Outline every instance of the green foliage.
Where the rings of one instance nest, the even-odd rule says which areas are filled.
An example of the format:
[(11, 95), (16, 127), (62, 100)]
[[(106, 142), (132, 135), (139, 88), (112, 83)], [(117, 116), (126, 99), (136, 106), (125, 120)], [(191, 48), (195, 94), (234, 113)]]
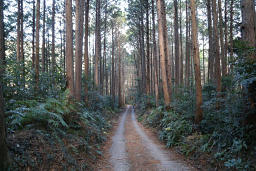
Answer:
[(135, 97), (134, 104), (136, 107), (143, 111), (147, 111), (146, 110), (155, 106), (155, 100), (154, 96), (148, 96), (144, 94), (142, 94), (138, 92), (139, 93), (134, 94)]
[(146, 123), (151, 126), (156, 128), (160, 126), (161, 122), (161, 120), (163, 117), (164, 116), (162, 107), (161, 106), (157, 108), (152, 110), (150, 114), (148, 115), (146, 119)]
[(173, 146), (178, 145), (183, 141), (183, 137), (184, 138), (192, 133), (192, 126), (191, 121), (187, 120), (183, 117), (181, 116), (177, 113), (173, 111), (165, 113), (163, 118), (161, 121), (161, 126), (162, 128), (159, 134), (160, 139), (166, 141), (166, 146), (169, 147)]
[(191, 134), (193, 129), (192, 128), (192, 124), (190, 120), (186, 120), (183, 116), (172, 110), (170, 111), (165, 111), (163, 107), (160, 106), (152, 111), (151, 112), (147, 117), (145, 121), (149, 126), (155, 127), (159, 128), (159, 139), (166, 142), (166, 146), (169, 147), (178, 145), (182, 142), (183, 138)]
[[(52, 74), (49, 72), (40, 72), (40, 76), (39, 89), (35, 92), (35, 71), (32, 67), (32, 62), (30, 61), (26, 62), (22, 68), (22, 64), (16, 61), (16, 56), (12, 55), (14, 56), (9, 55), (6, 59), (5, 71), (3, 79), (3, 83), (4, 95), (6, 101), (13, 100), (13, 99), (18, 100), (24, 101), (24, 99), (29, 100), (39, 100), (44, 99), (50, 97), (56, 97), (64, 91), (66, 85), (65, 77), (63, 76), (63, 72), (61, 68), (57, 67), (56, 73)], [(52, 83), (55, 82), (55, 84)], [(24, 73), (23, 71), (24, 68)]]
[[(102, 98), (97, 100), (98, 104), (94, 104), (92, 103), (90, 108), (86, 108), (84, 104), (79, 103), (72, 100), (68, 97), (69, 92), (67, 91), (60, 94), (58, 98), (48, 98), (44, 101), (32, 100), (11, 100), (8, 102), (7, 121), (9, 135), (24, 131), (26, 130), (31, 131), (35, 130), (41, 132), (35, 135), (43, 136), (37, 139), (46, 139), (49, 144), (58, 144), (57, 148), (61, 147), (61, 153), (65, 154), (64, 160), (68, 161), (71, 163), (66, 163), (68, 168), (73, 167), (79, 167), (75, 156), (81, 155), (81, 153), (90, 154), (91, 158), (95, 159), (97, 155), (101, 155), (100, 147), (99, 144), (103, 143), (106, 139), (106, 132), (111, 126), (109, 121), (113, 115), (113, 111), (108, 108), (107, 97), (99, 96)], [(22, 153), (20, 157), (14, 157), (14, 160), (19, 163), (26, 163), (26, 165), (30, 165), (34, 164), (31, 162), (32, 154)], [(35, 167), (39, 167), (41, 158), (37, 156), (35, 159), (38, 165)], [(56, 160), (57, 155), (53, 152), (49, 157)], [(13, 163), (13, 168), (20, 168)], [(13, 151), (21, 150), (15, 148)], [(26, 136), (22, 140), (26, 141)], [(23, 160), (19, 158), (23, 156)]]
[(65, 92), (59, 100), (53, 98), (49, 98), (44, 102), (36, 102), (35, 100), (27, 101), (19, 101), (15, 103), (15, 108), (12, 110), (10, 110), (6, 113), (11, 116), (6, 120), (10, 123), (10, 128), (17, 129), (21, 129), (27, 127), (32, 127), (40, 125), (41, 126), (47, 129), (48, 128), (53, 129), (62, 127), (64, 128), (68, 128), (68, 124), (64, 121), (63, 116), (68, 113), (70, 112), (73, 107), (71, 104), (67, 104), (65, 98), (63, 98), (66, 94)]
[[(256, 128), (253, 119), (247, 121), (250, 117), (254, 118), (255, 110), (251, 108), (250, 103), (248, 103), (248, 97), (244, 95), (244, 88), (241, 89), (241, 85), (246, 78), (238, 81), (233, 77), (227, 76), (222, 79), (222, 84), (225, 87), (223, 92), (219, 96), (217, 93), (213, 84), (208, 84), (203, 87), (203, 96), (204, 102), (202, 106), (204, 113), (204, 117), (200, 125), (194, 125), (193, 122), (194, 118), (195, 98), (194, 90), (186, 91), (181, 95), (176, 95), (171, 105), (172, 106), (171, 110), (167, 110), (162, 106), (148, 110), (150, 108), (140, 105), (138, 109), (141, 112), (140, 117), (147, 125), (158, 129), (159, 133), (159, 138), (165, 142), (167, 147), (174, 147), (180, 153), (190, 156), (190, 158), (197, 160), (205, 155), (212, 167), (227, 168), (233, 170), (255, 170), (256, 168), (254, 157), (256, 153), (255, 144), (256, 146)], [(217, 108), (216, 104), (220, 106)]]
[(117, 103), (113, 103), (115, 102), (113, 101), (111, 96), (104, 96), (100, 95), (98, 91), (89, 91), (88, 96), (88, 97), (90, 100), (88, 105), (90, 110), (94, 111), (99, 110), (104, 110), (106, 109), (111, 110), (111, 107), (114, 106), (114, 108), (117, 108)]

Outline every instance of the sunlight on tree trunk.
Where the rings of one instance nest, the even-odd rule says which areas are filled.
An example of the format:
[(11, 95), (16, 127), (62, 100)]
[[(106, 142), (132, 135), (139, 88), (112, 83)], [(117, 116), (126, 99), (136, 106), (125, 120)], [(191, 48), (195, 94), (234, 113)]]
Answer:
[(203, 117), (203, 114), (201, 106), (202, 104), (202, 89), (201, 82), (200, 63), (199, 53), (198, 40), (197, 30), (196, 15), (196, 11), (195, 2), (194, 0), (190, 0), (191, 9), (192, 25), (192, 32), (193, 50), (194, 67), (195, 71), (196, 89), (196, 108), (195, 123), (198, 124), (199, 124)]
[(158, 23), (158, 28), (159, 40), (160, 58), (161, 68), (162, 80), (164, 95), (165, 104), (167, 107), (170, 103), (170, 99), (168, 87), (167, 82), (166, 67), (166, 63), (165, 65), (166, 60), (164, 44), (165, 39), (164, 36), (163, 18), (167, 17), (162, 15), (166, 13), (164, 11), (165, 9), (164, 0), (157, 0), (157, 5)]

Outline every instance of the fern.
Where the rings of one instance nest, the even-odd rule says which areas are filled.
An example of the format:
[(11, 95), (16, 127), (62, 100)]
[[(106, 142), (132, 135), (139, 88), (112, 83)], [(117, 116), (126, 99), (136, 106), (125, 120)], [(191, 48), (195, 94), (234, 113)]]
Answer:
[(23, 127), (21, 123), (22, 120), (25, 115), (25, 112), (29, 111), (29, 108), (25, 107), (19, 107), (13, 110), (11, 110), (5, 113), (9, 116), (7, 119), (7, 121), (11, 127), (11, 128), (16, 129), (21, 128)]

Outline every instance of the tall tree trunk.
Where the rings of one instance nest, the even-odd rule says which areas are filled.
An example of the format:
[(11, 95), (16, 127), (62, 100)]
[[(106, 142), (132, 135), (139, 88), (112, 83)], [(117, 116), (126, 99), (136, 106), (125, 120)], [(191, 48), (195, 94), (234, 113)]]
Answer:
[(146, 0), (146, 43), (147, 59), (147, 63), (146, 78), (146, 94), (149, 95), (150, 95), (150, 54), (149, 39), (149, 4), (148, 0)]
[(0, 170), (7, 170), (7, 169), (9, 165), (9, 161), (8, 150), (6, 140), (6, 130), (5, 121), (4, 106), (3, 89), (2, 91), (3, 84), (2, 80), (3, 80), (5, 57), (5, 48), (4, 29), (4, 16), (3, 12), (4, 4), (3, 0), (1, 0), (0, 3)]
[(176, 84), (175, 86), (176, 94), (178, 89), (179, 84), (180, 80), (179, 82), (180, 72), (179, 74), (180, 68), (179, 64), (180, 62), (180, 55), (179, 50), (180, 52), (179, 45), (179, 35), (178, 28), (179, 30), (178, 17), (178, 7), (177, 0), (174, 0), (174, 10), (175, 8), (174, 17), (174, 22), (175, 38), (175, 84)]
[(220, 36), (220, 45), (221, 49), (220, 58), (222, 66), (222, 71), (221, 69), (222, 76), (225, 75), (226, 75), (226, 61), (224, 51), (224, 43), (223, 22), (222, 9), (222, 5), (221, 0), (218, 0), (218, 4), (219, 20), (219, 28), (220, 32), (219, 30)]
[(189, 46), (190, 48), (189, 43), (189, 24), (190, 26), (189, 22), (190, 24), (189, 19), (189, 15), (188, 0), (186, 0), (186, 57), (185, 72), (186, 76), (185, 77), (185, 83), (186, 87), (189, 87), (189, 78), (190, 74), (189, 76), (190, 68), (190, 50)]
[[(174, 47), (174, 29), (171, 29), (171, 38), (172, 36), (171, 45), (171, 63), (172, 67), (171, 70), (171, 74), (172, 78), (175, 78), (175, 62)], [(170, 28), (173, 28), (173, 23), (171, 23)]]
[(213, 42), (212, 42), (213, 37), (212, 32), (212, 17), (211, 4), (211, 0), (207, 0), (207, 12), (208, 24), (208, 28), (209, 42), (208, 59), (208, 82), (210, 82), (210, 81), (213, 77), (213, 65), (214, 67), (213, 63), (214, 59), (213, 61), (214, 56), (213, 58), (213, 52), (211, 47), (213, 47)]
[(40, 24), (40, 0), (37, 0), (36, 9), (36, 47), (35, 62), (35, 82), (36, 80), (35, 90), (38, 91), (39, 89), (39, 40), (40, 36), (39, 38)]
[(120, 108), (123, 104), (122, 97), (122, 85), (121, 87), (122, 82), (121, 77), (122, 73), (121, 68), (121, 49), (120, 42), (121, 40), (120, 31), (118, 31), (118, 38), (117, 42), (118, 46), (118, 73), (119, 71), (118, 78), (118, 92), (119, 106)]
[(164, 52), (165, 48), (164, 41), (165, 41), (164, 34), (163, 19), (167, 17), (166, 16), (162, 14), (165, 14), (165, 4), (164, 0), (157, 0), (157, 5), (158, 23), (158, 28), (159, 40), (160, 58), (161, 66), (162, 82), (163, 86), (164, 96), (165, 105), (168, 106), (170, 103), (170, 99), (168, 87), (166, 71), (166, 67), (165, 60), (166, 62), (165, 50)]
[(179, 21), (180, 25), (180, 62), (181, 60), (180, 65), (180, 76), (179, 81), (180, 79), (180, 85), (183, 86), (183, 50), (182, 41), (183, 43), (182, 38), (182, 34), (183, 36), (182, 29), (182, 5), (181, 0), (180, 1), (180, 18), (179, 16), (180, 22)]
[(20, 28), (21, 12), (21, 6), (20, 8), (21, 2), (21, 0), (19, 0), (17, 1), (18, 5), (18, 9), (17, 20), (17, 43), (16, 50), (17, 48), (16, 52), (17, 50), (16, 54), (17, 58), (17, 62), (20, 63), (21, 57), (20, 43), (21, 39), (20, 37), (21, 33)]
[(66, 4), (64, 0), (63, 17), (62, 15), (63, 19), (63, 24), (64, 22), (63, 27), (63, 66), (64, 76), (66, 79), (66, 71), (65, 73), (66, 69), (66, 53), (65, 48), (66, 50), (65, 46), (66, 48), (65, 44), (66, 46), (66, 34), (65, 30), (66, 26), (65, 13)]
[(205, 79), (205, 37), (203, 34), (203, 80), (204, 86), (206, 82)]
[(76, 21), (75, 40), (75, 67), (76, 65), (75, 72), (75, 97), (77, 101), (81, 101), (81, 97), (82, 79), (82, 56), (83, 38), (83, 31), (84, 13), (84, 6), (85, 4), (83, 0), (76, 0)]
[(42, 41), (42, 72), (45, 72), (45, 21), (46, 13), (45, 15), (46, 11), (46, 0), (43, 1), (44, 6), (43, 11), (43, 26)]
[[(65, 63), (65, 61), (64, 63), (65, 59), (63, 55), (63, 35), (62, 24), (62, 20), (60, 20), (60, 28), (62, 29), (59, 30), (60, 36), (60, 60), (61, 58), (60, 69), (63, 65), (64, 71), (65, 71), (65, 65), (64, 67)], [(62, 73), (64, 78), (65, 78), (65, 72), (62, 72), (64, 73)]]
[(156, 54), (157, 50), (156, 43), (155, 26), (155, 14), (154, 10), (155, 6), (154, 4), (154, 0), (152, 0), (152, 32), (153, 46), (153, 50), (152, 48), (153, 53), (153, 57), (154, 73), (154, 85), (155, 91), (154, 89), (155, 94), (155, 98), (156, 106), (160, 105), (159, 104), (158, 99), (159, 99), (158, 84), (158, 80), (157, 63), (157, 52)]
[[(167, 27), (166, 14), (165, 9), (162, 10), (163, 12), (162, 16), (166, 16), (164, 17), (163, 18), (163, 23), (164, 39), (164, 44), (165, 58), (166, 62), (165, 60), (166, 69), (167, 79), (167, 83), (169, 88), (168, 88), (170, 99), (171, 101), (172, 92), (172, 88), (171, 90), (172, 85), (172, 81), (171, 68), (171, 62), (169, 48), (169, 44), (167, 31)], [(165, 8), (165, 4), (161, 7)]]
[(19, 77), (23, 78), (22, 79), (21, 83), (23, 86), (24, 89), (25, 87), (25, 76), (24, 59), (24, 47), (23, 42), (24, 44), (23, 35), (23, 0), (18, 0), (18, 7), (17, 24), (17, 56), (17, 60), (19, 67)]
[(192, 25), (192, 34), (193, 48), (193, 52), (194, 66), (195, 72), (196, 90), (196, 108), (195, 123), (198, 124), (199, 124), (203, 117), (202, 108), (201, 109), (202, 101), (202, 89), (201, 82), (200, 63), (199, 52), (198, 41), (196, 17), (195, 2), (194, 0), (190, 0), (191, 9)]
[(32, 68), (36, 67), (35, 66), (35, 51), (34, 53), (35, 49), (35, 41), (34, 43), (35, 39), (34, 41), (35, 37), (35, 0), (33, 0), (33, 14), (32, 29)]
[(228, 46), (228, 20), (227, 16), (228, 12), (227, 10), (228, 0), (225, 0), (225, 17), (224, 21), (225, 19), (224, 23), (225, 29), (224, 33), (225, 37), (224, 50), (224, 61), (223, 66), (224, 64), (224, 68), (223, 72), (224, 76), (227, 75), (228, 71), (227, 60), (227, 54), (228, 50), (227, 52)]
[(143, 2), (144, 1), (140, 0), (141, 2), (140, 18), (141, 22), (140, 28), (141, 38), (141, 65), (142, 82), (142, 90), (144, 94), (146, 91), (146, 66), (145, 55), (144, 40), (144, 15), (143, 6)]
[[(107, 18), (108, 2), (109, 1), (105, 0), (105, 10), (104, 25), (104, 46), (103, 50), (104, 48), (103, 53), (103, 74), (102, 78), (103, 76), (102, 80), (103, 78), (102, 83), (102, 88), (103, 90), (104, 81), (107, 77), (106, 70), (106, 62), (107, 64), (106, 58), (107, 54), (106, 56), (106, 45), (107, 41), (106, 43), (107, 39), (106, 36), (107, 32), (106, 34), (107, 30)], [(106, 82), (105, 92), (107, 93), (107, 84)]]
[[(52, 54), (51, 52), (52, 58), (52, 75), (53, 75), (55, 74), (56, 70), (56, 65), (55, 50), (55, 0), (52, 0), (52, 51), (51, 49)], [(53, 77), (53, 84), (55, 84), (55, 80), (54, 76)]]
[(24, 24), (23, 20), (24, 22), (23, 5), (23, 0), (21, 0), (20, 11), (20, 30), (21, 28), (20, 33), (20, 55), (21, 67), (22, 81), (22, 85), (24, 89), (25, 87), (25, 65), (24, 50)]
[(47, 73), (49, 73), (49, 67), (50, 61), (49, 63), (50, 49), (49, 51), (50, 47), (50, 38), (49, 31), (47, 28), (47, 37), (46, 41), (45, 56), (45, 68)]
[[(241, 3), (242, 20), (241, 31), (242, 40), (247, 43), (246, 44), (246, 45), (251, 48), (255, 48), (256, 46), (256, 42), (255, 38), (256, 34), (255, 31), (256, 23), (255, 16), (255, 5), (254, 0), (242, 0)], [(248, 57), (252, 59), (253, 60), (255, 60), (256, 58), (255, 52), (246, 52), (248, 53)]]
[[(234, 4), (234, 0), (231, 0), (230, 5), (230, 29), (229, 27), (230, 31), (230, 57), (229, 61), (232, 62), (233, 62), (233, 55), (234, 57), (233, 50), (233, 21), (234, 23), (233, 18), (234, 12), (233, 10), (234, 6), (233, 8)], [(230, 71), (232, 74), (233, 70), (233, 65), (231, 62), (230, 67)]]
[(100, 11), (101, 13), (100, 7), (101, 9), (101, 2), (100, 0), (96, 0), (96, 20), (95, 37), (95, 60), (94, 75), (94, 79), (95, 85), (98, 90), (99, 86), (99, 77), (98, 66), (99, 60), (101, 57), (101, 30), (100, 28), (101, 24), (100, 20), (101, 16)]
[(111, 22), (112, 26), (112, 85), (111, 89), (112, 93), (112, 98), (115, 103), (115, 56), (114, 58), (115, 50), (114, 52), (115, 48), (114, 35), (114, 26), (113, 21)]
[(89, 73), (89, 64), (88, 43), (88, 36), (89, 20), (89, 6), (90, 0), (86, 0), (85, 11), (85, 25), (84, 46), (84, 64), (85, 72), (84, 70), (85, 74), (85, 85), (84, 89), (85, 93), (85, 104), (88, 104), (88, 89)]
[(218, 19), (217, 8), (216, 0), (212, 0), (212, 4), (213, 20), (213, 53), (215, 57), (215, 80), (218, 94), (220, 91), (221, 93), (221, 76), (220, 61), (219, 44), (219, 38), (218, 23)]
[(73, 60), (73, 35), (72, 30), (73, 32), (72, 25), (72, 0), (66, 0), (66, 62), (67, 78), (66, 76), (67, 82), (67, 88), (68, 88), (70, 92), (70, 96), (73, 97), (74, 95), (74, 77)]
[[(244, 55), (252, 64), (254, 63), (255, 65), (256, 57), (255, 51), (256, 43), (256, 35), (255, 31), (256, 27), (256, 22), (255, 5), (255, 1), (253, 0), (244, 0), (240, 2), (242, 3), (241, 4), (242, 19), (241, 32), (242, 40), (246, 43), (248, 50), (247, 48)], [(248, 86), (248, 92), (249, 102), (251, 103), (251, 107), (253, 111), (255, 108), (256, 103), (255, 102), (256, 99), (255, 94), (256, 93), (255, 89), (256, 85), (256, 81), (255, 80), (251, 82), (250, 82)], [(250, 49), (253, 48), (253, 50)]]
[[(189, 84), (191, 88), (192, 91), (193, 82), (193, 78), (192, 80), (193, 76), (193, 58), (192, 54), (193, 56), (192, 45), (192, 39), (191, 26), (192, 28), (191, 19), (192, 21), (191, 16), (191, 14), (189, 16), (189, 26), (188, 28), (189, 32), (188, 30), (189, 42), (189, 78), (191, 78), (191, 81), (189, 83), (191, 84)], [(191, 11), (189, 12), (191, 13)]]

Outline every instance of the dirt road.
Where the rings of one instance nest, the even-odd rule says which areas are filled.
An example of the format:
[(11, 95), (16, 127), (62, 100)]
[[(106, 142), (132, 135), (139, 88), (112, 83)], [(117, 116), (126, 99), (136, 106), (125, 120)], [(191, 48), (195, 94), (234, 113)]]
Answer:
[(196, 169), (188, 165), (173, 153), (169, 150), (164, 147), (157, 139), (155, 135), (148, 129), (144, 128), (141, 124), (137, 122), (135, 115), (134, 110), (131, 106), (127, 106), (126, 111), (122, 115), (115, 128), (113, 133), (112, 140), (106, 143), (106, 153), (103, 158), (104, 161), (99, 164), (100, 165), (97, 170), (106, 171), (179, 171), (196, 170)]

